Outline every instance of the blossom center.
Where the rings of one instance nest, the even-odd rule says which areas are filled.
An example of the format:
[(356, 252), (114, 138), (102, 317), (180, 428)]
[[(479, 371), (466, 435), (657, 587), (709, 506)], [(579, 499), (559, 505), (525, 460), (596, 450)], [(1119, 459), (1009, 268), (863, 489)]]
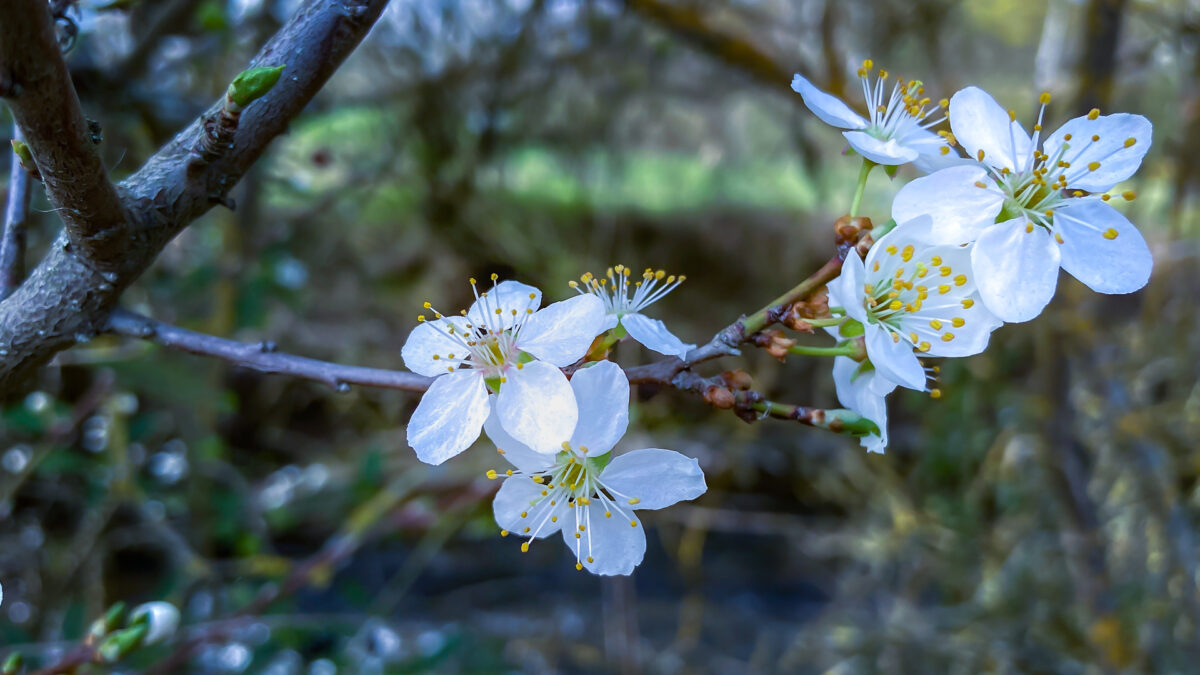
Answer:
[[(590, 531), (591, 519), (595, 517), (616, 518), (629, 523), (631, 527), (637, 527), (638, 521), (632, 514), (632, 507), (641, 501), (638, 497), (621, 493), (603, 481), (602, 474), (612, 457), (607, 453), (598, 457), (588, 457), (588, 448), (584, 446), (573, 447), (565, 441), (552, 466), (534, 473), (507, 472), (512, 480), (530, 480), (539, 486), (539, 494), (529, 501), (528, 508), (519, 513), (523, 524), (519, 534), (528, 538), (521, 546), (522, 552), (527, 552), (531, 543), (545, 530), (559, 525), (574, 535), (577, 569), (582, 569), (583, 561), (594, 562), (596, 556)], [(495, 471), (488, 471), (488, 477), (498, 477)]]
[[(1046, 153), (1039, 145), (1045, 109), (1050, 100), (1049, 93), (1043, 93), (1039, 99), (1041, 106), (1028, 149), (1022, 157), (1014, 131), (1009, 143), (1016, 166), (995, 166), (989, 163), (984, 163), (1005, 198), (997, 222), (1024, 217), (1027, 231), (1032, 232), (1035, 225), (1053, 233), (1058, 244), (1065, 243), (1061, 232), (1054, 227), (1054, 212), (1076, 199), (1098, 199), (1109, 202), (1110, 194), (1092, 195), (1080, 190), (1068, 191), (1067, 187), (1090, 173), (1098, 170), (1114, 155), (1136, 144), (1136, 139), (1129, 137), (1102, 156), (1089, 155), (1084, 162), (1084, 154), (1103, 139), (1099, 132), (1077, 141), (1071, 133), (1064, 134), (1063, 141), (1053, 155)], [(1088, 120), (1097, 120), (1101, 112), (1094, 108), (1087, 116)], [(1112, 240), (1118, 235), (1112, 228), (1102, 234)], [(1131, 191), (1121, 194), (1127, 201), (1136, 197)], [(980, 149), (977, 159), (983, 163), (985, 153)], [(1015, 122), (1016, 117), (1014, 111), (1009, 111), (1010, 121)], [(987, 184), (976, 184), (985, 188)]]
[(911, 244), (900, 248), (893, 244), (886, 247), (872, 262), (863, 290), (863, 302), (868, 321), (884, 328), (895, 342), (907, 341), (919, 352), (930, 352), (934, 340), (950, 343), (955, 339), (954, 330), (966, 326), (965, 310), (974, 306), (974, 300), (968, 296), (973, 292), (969, 276), (969, 265), (957, 270), (952, 261), (927, 251), (928, 258), (917, 257), (915, 247)]
[(927, 129), (946, 119), (945, 111), (949, 103), (945, 98), (934, 105), (925, 92), (922, 81), (916, 80), (907, 81), (902, 78), (896, 77), (890, 95), (885, 96), (886, 81), (891, 77), (888, 71), (880, 68), (875, 75), (873, 60), (867, 59), (857, 71), (869, 115), (869, 124), (863, 131), (875, 138), (885, 141), (906, 136), (914, 130), (920, 128)]
[(570, 287), (580, 294), (591, 294), (597, 296), (604, 303), (606, 314), (622, 317), (627, 314), (637, 313), (666, 296), (686, 280), (684, 275), (670, 275), (664, 270), (645, 269), (641, 275), (641, 280), (635, 281), (633, 270), (623, 265), (616, 265), (607, 269), (605, 276), (598, 278), (590, 272), (582, 275), (579, 282), (573, 281), (569, 282)]
[[(465, 367), (479, 371), (486, 378), (496, 378), (503, 383), (505, 372), (511, 367), (521, 368), (528, 358), (519, 348), (520, 332), (529, 317), (535, 313), (536, 294), (530, 293), (528, 297), (514, 301), (503, 302), (495, 294), (497, 275), (492, 274), (493, 287), (491, 292), (479, 292), (475, 278), (469, 280), (476, 299), (477, 312), (473, 315), (462, 309), (459, 317), (448, 319), (428, 302), (424, 303), (425, 309), (433, 311), (434, 320), (444, 320), (432, 324), (445, 336), (459, 346), (462, 350), (433, 354), (432, 359), (446, 363), (448, 373)], [(422, 322), (427, 321), (424, 314), (417, 318)]]

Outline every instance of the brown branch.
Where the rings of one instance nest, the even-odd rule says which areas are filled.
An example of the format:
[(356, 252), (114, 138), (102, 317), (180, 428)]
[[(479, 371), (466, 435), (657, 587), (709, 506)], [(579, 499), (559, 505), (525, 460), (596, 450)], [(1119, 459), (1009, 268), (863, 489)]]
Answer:
[[(746, 421), (755, 421), (765, 416), (795, 421), (837, 432), (862, 433), (869, 430), (857, 415), (841, 409), (828, 410), (772, 402), (759, 392), (731, 385), (720, 377), (703, 377), (690, 370), (690, 366), (739, 352), (737, 348), (786, 315), (795, 303), (807, 299), (839, 273), (842, 260), (835, 256), (815, 273), (753, 314), (740, 318), (715, 335), (707, 344), (691, 351), (685, 361), (675, 357), (667, 357), (653, 363), (625, 370), (631, 384), (658, 384), (697, 394), (716, 407), (732, 409)], [(169, 348), (228, 361), (242, 367), (266, 373), (284, 375), (325, 383), (340, 392), (346, 392), (353, 385), (421, 392), (426, 391), (434, 379), (409, 372), (344, 365), (278, 352), (273, 342), (245, 343), (203, 334), (174, 326), (122, 309), (114, 310), (103, 328), (104, 332), (151, 341)]]
[(716, 334), (708, 343), (690, 351), (684, 360), (673, 357), (667, 357), (650, 364), (627, 369), (626, 373), (631, 383), (670, 383), (676, 374), (697, 364), (727, 355), (737, 354), (740, 345), (752, 339), (757, 333), (781, 320), (795, 303), (805, 300), (839, 274), (841, 269), (842, 259), (836, 256), (828, 261), (816, 272), (754, 313), (740, 318)]
[(656, 0), (627, 0), (626, 5), (628, 9), (649, 19), (694, 45), (703, 51), (747, 73), (772, 88), (789, 88), (794, 70), (783, 66), (749, 40), (731, 34), (710, 24), (702, 9), (703, 3), (692, 6), (678, 5)]
[(340, 392), (348, 392), (351, 385), (420, 392), (425, 391), (432, 382), (431, 378), (408, 372), (336, 364), (276, 351), (275, 344), (268, 341), (252, 344), (211, 336), (169, 325), (129, 311), (118, 309), (111, 316), (106, 328), (109, 333), (149, 340), (165, 347), (199, 355), (219, 358), (249, 369), (271, 374), (285, 375), (324, 383)]
[[(282, 134), (368, 32), (382, 12), (388, 0), (308, 0), (248, 64), (252, 67), (287, 64), (286, 76), (265, 96), (248, 107), (240, 118), (233, 144), (225, 154), (189, 172), (189, 152), (205, 134), (205, 122), (219, 114), (225, 96), (162, 148), (143, 167), (120, 185), (132, 226), (115, 271), (99, 270), (80, 255), (69, 238), (61, 238), (20, 288), (0, 304), (0, 393), (15, 389), (37, 367), (49, 361), (54, 354), (101, 330), (123, 290), (146, 270), (169, 241), (215, 204), (228, 203), (228, 194), (276, 136)], [(37, 15), (48, 21), (42, 0), (15, 0), (0, 4), (0, 86), (14, 57), (25, 66), (30, 60), (25, 45), (12, 42), (12, 36), (21, 34), (8, 23), (10, 14), (23, 14), (15, 8), (37, 5)], [(29, 106), (28, 75), (14, 79), (19, 104)], [(46, 151), (32, 146), (40, 166), (45, 161)], [(33, 137), (33, 130), (22, 120), (22, 128)], [(60, 80), (69, 91), (69, 79)]]
[(115, 187), (110, 181), (98, 154), (58, 44), (50, 5), (44, 0), (10, 0), (0, 4), (0, 69), (9, 85), (4, 95), (32, 153), (51, 202), (62, 218), (70, 241), (89, 262), (101, 268), (114, 268), (126, 244), (128, 216)]
[[(21, 165), (17, 154), (13, 150), (11, 159), (10, 174), (3, 233), (0, 239), (0, 301), (9, 296), (20, 285), (25, 273), (26, 226), (28, 218), (30, 198), (30, 175)], [(18, 126), (14, 122), (13, 140), (19, 141), (23, 140)]]

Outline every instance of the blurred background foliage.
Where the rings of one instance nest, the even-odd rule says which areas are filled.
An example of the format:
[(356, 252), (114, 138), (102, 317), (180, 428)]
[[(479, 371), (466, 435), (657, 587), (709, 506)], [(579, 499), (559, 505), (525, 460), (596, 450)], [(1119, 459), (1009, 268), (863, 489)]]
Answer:
[[(394, 0), (372, 35), (235, 192), (237, 211), (217, 209), (183, 233), (126, 297), (127, 304), (165, 321), (323, 359), (392, 368), (423, 300), (454, 309), (469, 302), (468, 277), (500, 272), (567, 298), (567, 280), (616, 262), (688, 274), (688, 283), (654, 308), (682, 336), (697, 343), (815, 270), (832, 252), (832, 222), (847, 208), (858, 164), (787, 87), (795, 70), (855, 102), (854, 67), (864, 58), (925, 84), (936, 100), (969, 83), (983, 86), (1030, 121), (1041, 89), (1053, 92), (1047, 127), (1095, 107), (1148, 115), (1156, 138), (1124, 210), (1150, 240), (1157, 266), (1148, 288), (1133, 296), (1099, 297), (1064, 274), (1055, 302), (1039, 320), (998, 330), (986, 354), (941, 364), (941, 401), (908, 391), (893, 396), (889, 454), (865, 456), (854, 440), (769, 420), (750, 425), (678, 392), (639, 390), (627, 447), (672, 447), (701, 459), (711, 490), (700, 500), (650, 515), (648, 558), (630, 580), (581, 575), (553, 539), (523, 555), (490, 518), (492, 455), (481, 447), (440, 468), (418, 464), (403, 438), (415, 395), (355, 388), (348, 394), (132, 342), (86, 336), (0, 411), (0, 648), (53, 662), (111, 602), (168, 599), (184, 610), (183, 637), (212, 637), (180, 670), (288, 674), (500, 671), (1093, 673), (1191, 671), (1200, 660), (1200, 489), (1200, 342), (1197, 189), (1200, 178), (1200, 4), (1193, 0), (734, 0)], [(126, 175), (220, 94), (258, 46), (298, 7), (293, 0), (167, 0), (78, 4), (79, 36), (69, 62), (87, 114), (103, 126), (101, 151), (116, 177)], [(774, 399), (834, 407), (828, 361), (795, 357), (784, 365), (752, 350), (720, 367), (744, 367)], [(39, 193), (30, 256), (40, 255), (60, 225)], [(862, 211), (883, 222), (896, 186), (875, 175)], [(224, 622), (252, 599), (299, 581), (254, 621)], [(148, 668), (177, 645), (141, 650), (126, 668)], [(619, 353), (627, 365), (650, 359), (633, 344)]]

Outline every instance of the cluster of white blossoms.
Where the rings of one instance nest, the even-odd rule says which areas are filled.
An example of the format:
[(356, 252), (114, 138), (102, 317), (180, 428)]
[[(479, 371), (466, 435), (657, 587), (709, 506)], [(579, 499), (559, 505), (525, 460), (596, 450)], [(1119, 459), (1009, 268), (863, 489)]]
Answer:
[[(408, 424), (408, 441), (422, 461), (437, 465), (465, 450), (477, 440), (482, 430), (513, 469), (487, 472), (490, 478), (506, 478), (495, 499), (495, 516), (504, 536), (512, 533), (527, 539), (520, 548), (526, 552), (532, 540), (561, 532), (579, 568), (601, 575), (626, 575), (641, 561), (647, 543), (634, 510), (660, 508), (701, 495), (707, 489), (697, 461), (661, 448), (637, 450), (613, 457), (611, 452), (628, 427), (629, 383), (620, 367), (609, 361), (579, 364), (592, 347), (606, 348), (627, 335), (659, 353), (681, 356), (694, 347), (679, 340), (660, 322), (641, 313), (685, 280), (649, 269), (635, 282), (626, 267), (617, 265), (599, 281), (589, 274), (571, 285), (580, 295), (542, 308), (539, 289), (492, 276), (492, 287), (482, 292), (474, 279), (470, 280), (476, 302), (456, 316), (446, 316), (427, 303), (401, 353), (408, 369), (434, 378)], [(577, 365), (569, 380), (562, 370)]]
[[(919, 84), (897, 82), (887, 103), (883, 103), (881, 82), (888, 77), (882, 71), (874, 88), (869, 83), (872, 65), (868, 60), (859, 71), (872, 115), (869, 124), (836, 98), (819, 91), (798, 74), (792, 85), (816, 116), (838, 128), (861, 128), (875, 140), (864, 146), (861, 137), (845, 134), (850, 146), (865, 158), (858, 193), (872, 165), (911, 162), (926, 173), (898, 191), (891, 208), (893, 228), (872, 245), (864, 261), (851, 249), (839, 277), (829, 284), (830, 307), (844, 321), (826, 329), (841, 340), (863, 339), (866, 359), (837, 356), (832, 373), (841, 403), (877, 423), (881, 433), (862, 439), (868, 450), (882, 451), (887, 443), (885, 397), (898, 386), (941, 394), (929, 385), (929, 372), (920, 358), (969, 356), (985, 350), (991, 333), (1005, 322), (1025, 322), (1038, 316), (1054, 295), (1060, 267), (1094, 290), (1103, 293), (1131, 293), (1146, 285), (1153, 263), (1148, 246), (1134, 225), (1110, 205), (1110, 190), (1136, 173), (1151, 143), (1152, 125), (1145, 117), (1129, 114), (1101, 115), (1099, 109), (1071, 120), (1042, 141), (1042, 121), (1050, 96), (1044, 93), (1032, 135), (988, 94), (975, 86), (962, 89), (940, 106), (948, 109), (950, 131), (931, 133)], [(934, 146), (940, 162), (927, 161)], [(1132, 201), (1134, 194), (1126, 190), (1119, 196)], [(945, 143), (934, 145), (931, 136)]]
[[(1111, 205), (1109, 191), (1135, 173), (1151, 143), (1151, 123), (1139, 115), (1090, 113), (1070, 121), (1042, 140), (1045, 93), (1032, 136), (986, 92), (971, 86), (934, 105), (919, 81), (893, 80), (867, 60), (859, 72), (867, 108), (865, 117), (797, 74), (791, 84), (818, 118), (842, 130), (849, 147), (864, 158), (847, 222), (854, 222), (871, 169), (882, 164), (893, 177), (897, 166), (912, 163), (925, 174), (902, 187), (893, 199), (890, 222), (870, 239), (850, 243), (839, 276), (828, 284), (828, 303), (808, 303), (792, 328), (822, 327), (841, 343), (835, 347), (805, 347), (780, 336), (771, 343), (780, 352), (833, 357), (833, 380), (844, 410), (832, 411), (839, 423), (850, 415), (863, 424), (827, 427), (860, 436), (868, 451), (884, 451), (888, 442), (886, 397), (900, 386), (941, 396), (935, 385), (938, 368), (923, 359), (970, 356), (982, 352), (1000, 325), (1034, 319), (1053, 297), (1060, 267), (1101, 293), (1129, 293), (1145, 286), (1154, 261), (1139, 231)], [(493, 504), (501, 535), (520, 538), (523, 552), (535, 541), (560, 532), (579, 569), (602, 575), (629, 575), (644, 557), (647, 542), (636, 512), (696, 498), (707, 489), (697, 461), (665, 449), (641, 449), (614, 456), (612, 451), (629, 426), (630, 386), (623, 370), (607, 358), (611, 347), (626, 336), (661, 354), (685, 360), (694, 349), (644, 312), (685, 280), (650, 268), (639, 274), (618, 264), (599, 277), (587, 273), (569, 284), (577, 296), (543, 307), (539, 289), (493, 276), (486, 291), (470, 280), (475, 302), (458, 315), (446, 316), (427, 303), (401, 353), (409, 370), (434, 378), (408, 425), (408, 441), (422, 461), (438, 465), (475, 444), (482, 431), (512, 468), (488, 471), (489, 478), (504, 479)], [(735, 407), (743, 417), (773, 411), (758, 392), (739, 394), (711, 383), (704, 397), (718, 407)], [(933, 130), (948, 119), (950, 130)]]

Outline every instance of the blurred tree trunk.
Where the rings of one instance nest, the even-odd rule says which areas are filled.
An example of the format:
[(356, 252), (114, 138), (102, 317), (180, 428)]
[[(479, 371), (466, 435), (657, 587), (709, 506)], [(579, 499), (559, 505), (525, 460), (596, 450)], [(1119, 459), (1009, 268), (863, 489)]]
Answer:
[(1116, 70), (1118, 45), (1124, 12), (1127, 6), (1127, 0), (1089, 0), (1086, 15), (1084, 42), (1084, 52), (1077, 69), (1078, 90), (1075, 105), (1076, 110), (1080, 115), (1093, 108), (1103, 108), (1111, 102), (1113, 81)]

